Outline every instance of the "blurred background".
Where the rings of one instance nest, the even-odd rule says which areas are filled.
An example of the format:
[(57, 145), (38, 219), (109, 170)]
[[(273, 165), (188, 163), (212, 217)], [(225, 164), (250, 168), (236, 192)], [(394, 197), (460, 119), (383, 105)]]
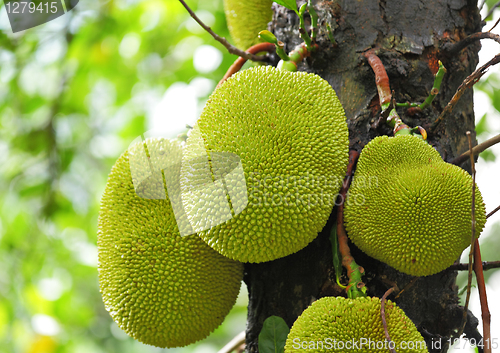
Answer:
[[(235, 58), (198, 26), (177, 0), (81, 0), (76, 7), (65, 15), (35, 28), (12, 33), (4, 4), (0, 8), (0, 353), (145, 353), (167, 351), (142, 344), (130, 338), (118, 328), (104, 308), (98, 288), (96, 237), (99, 203), (111, 166), (135, 138), (150, 129), (173, 138), (195, 122), (208, 96)], [(479, 142), (500, 132), (500, 66), (491, 68), (488, 78), (475, 86)], [(246, 327), (247, 291), (243, 285), (237, 304), (221, 326), (209, 338), (188, 347), (167, 350), (173, 352), (216, 352)], [(500, 162), (494, 161), (500, 150), (496, 148), (482, 154), (478, 164), (478, 183), (485, 199), (488, 213), (500, 203)], [(202, 20), (221, 36), (228, 36), (221, 0), (187, 0)], [(481, 239), (484, 260), (500, 260), (500, 214), (490, 219)], [(500, 340), (500, 304), (493, 299), (500, 297), (500, 270), (487, 272), (493, 336)], [(485, 43), (481, 55), (482, 64), (499, 52), (497, 44)], [(477, 293), (473, 290), (471, 308), (480, 317)], [(465, 287), (466, 275), (460, 273), (459, 287)], [(483, 16), (496, 1), (488, 1), (483, 10)]]

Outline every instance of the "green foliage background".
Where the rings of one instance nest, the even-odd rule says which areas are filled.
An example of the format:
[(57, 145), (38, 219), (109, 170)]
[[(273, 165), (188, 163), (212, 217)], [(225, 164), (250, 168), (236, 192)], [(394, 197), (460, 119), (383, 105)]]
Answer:
[[(177, 0), (81, 0), (74, 10), (56, 20), (36, 28), (13, 34), (9, 27), (4, 7), (0, 10), (0, 353), (145, 353), (163, 351), (135, 341), (124, 334), (113, 322), (103, 306), (98, 288), (97, 272), (96, 229), (100, 198), (110, 169), (115, 160), (135, 138), (149, 129), (151, 110), (170, 86), (179, 82), (191, 84), (197, 80), (213, 88), (235, 58), (198, 27)], [(242, 292), (237, 304), (222, 326), (207, 339), (189, 347), (170, 350), (186, 352), (215, 352), (245, 327), (247, 292)], [(222, 36), (228, 36), (221, 0), (187, 1)], [(197, 71), (193, 62), (193, 52), (202, 45), (210, 45), (222, 51), (222, 62), (215, 70), (203, 73)], [(490, 95), (495, 109), (500, 111), (500, 99), (492, 88), (484, 84), (481, 88)], [(489, 241), (488, 253), (495, 257), (499, 250), (499, 242)], [(210, 89), (197, 98), (199, 107), (207, 99)], [(486, 152), (484, 160), (493, 160), (495, 155)], [(487, 130), (485, 116), (482, 129)]]
[[(135, 341), (124, 334), (114, 323), (104, 308), (98, 288), (97, 272), (96, 231), (99, 202), (111, 165), (136, 137), (149, 130), (147, 115), (169, 86), (176, 82), (189, 83), (201, 77), (211, 87), (199, 100), (200, 106), (236, 57), (230, 55), (192, 20), (177, 0), (135, 0), (109, 1), (81, 0), (74, 10), (56, 20), (35, 28), (12, 34), (6, 16), (1, 18), (0, 51), (0, 353), (136, 353), (163, 351)], [(193, 352), (197, 351), (210, 352), (218, 350), (245, 327), (247, 294), (242, 293), (237, 305), (225, 322), (209, 339), (189, 347), (171, 351)], [(192, 8), (207, 19), (217, 33), (228, 36), (221, 0), (188, 1)], [(198, 73), (193, 63), (193, 53), (200, 45), (211, 45), (222, 51), (222, 64), (210, 73)]]

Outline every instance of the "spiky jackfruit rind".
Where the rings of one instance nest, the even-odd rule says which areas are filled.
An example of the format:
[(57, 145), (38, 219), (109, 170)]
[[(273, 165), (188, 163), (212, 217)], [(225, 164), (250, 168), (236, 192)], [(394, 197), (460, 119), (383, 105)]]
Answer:
[[(231, 201), (248, 196), (248, 203), (245, 209), (226, 222), (198, 233), (201, 238), (224, 256), (243, 262), (260, 262), (269, 261), (289, 255), (302, 249), (314, 239), (324, 226), (330, 214), (345, 173), (348, 161), (348, 131), (343, 109), (332, 87), (319, 76), (303, 72), (288, 72), (269, 67), (255, 67), (238, 73), (227, 80), (211, 95), (200, 117), (188, 139), (184, 160), (189, 160), (200, 135), (207, 153), (218, 152), (231, 153), (240, 157), (245, 175), (247, 195), (231, 195)], [(213, 197), (202, 201), (208, 210), (201, 211), (188, 205), (199, 201), (182, 199), (190, 221), (198, 213), (206, 213), (218, 208), (213, 205)], [(196, 176), (183, 170), (180, 187), (191, 187)]]
[[(364, 297), (355, 299), (348, 299), (341, 297), (324, 297), (312, 303), (299, 317), (292, 326), (285, 345), (285, 353), (300, 352), (349, 352), (374, 353), (389, 352), (388, 344), (386, 340), (380, 313), (381, 302), (379, 298)], [(385, 312), (388, 331), (397, 352), (428, 352), (425, 342), (413, 323), (400, 308), (388, 299), (385, 305)]]
[[(98, 223), (98, 268), (100, 288), (106, 309), (120, 328), (132, 337), (146, 344), (161, 347), (175, 347), (184, 346), (204, 338), (219, 326), (234, 304), (238, 294), (243, 273), (242, 264), (223, 257), (208, 246), (195, 234), (184, 237), (180, 237), (169, 199), (149, 199), (137, 196), (137, 192), (143, 196), (161, 198), (157, 192), (164, 189), (162, 179), (143, 184), (135, 190), (132, 180), (129, 157), (144, 145), (137, 144), (119, 157), (111, 171), (102, 199)], [(164, 139), (147, 141), (147, 147), (152, 148), (171, 160), (180, 160), (181, 150), (179, 145)], [(143, 166), (146, 174), (151, 164)], [(176, 175), (170, 171), (165, 177)], [(179, 164), (171, 167), (181, 168)]]
[[(407, 135), (394, 137), (377, 137), (365, 146), (360, 156), (353, 182), (350, 188), (344, 214), (346, 227), (349, 237), (359, 248), (370, 256), (389, 265), (402, 272), (416, 276), (425, 276), (437, 273), (450, 266), (471, 243), (472, 177), (462, 169), (443, 161), (435, 149), (417, 137)], [(476, 236), (480, 234), (486, 221), (484, 204), (480, 193), (476, 186), (475, 198), (476, 212)]]
[(229, 31), (236, 45), (239, 49), (246, 50), (253, 45), (259, 43), (258, 34), (261, 31), (267, 29), (267, 25), (272, 19), (272, 10), (271, 8), (273, 1), (269, 0), (249, 0), (245, 1), (237, 0), (224, 0), (224, 8)]

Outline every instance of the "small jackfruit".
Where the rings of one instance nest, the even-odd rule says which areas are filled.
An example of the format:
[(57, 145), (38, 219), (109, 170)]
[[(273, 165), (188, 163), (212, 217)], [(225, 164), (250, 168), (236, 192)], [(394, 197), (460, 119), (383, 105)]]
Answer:
[[(134, 338), (144, 343), (160, 347), (171, 347), (184, 346), (204, 338), (218, 326), (232, 307), (238, 294), (243, 274), (242, 264), (223, 257), (208, 246), (196, 235), (180, 237), (172, 205), (182, 202), (176, 193), (179, 186), (178, 177), (182, 153), (180, 144), (164, 139), (148, 139), (143, 143), (136, 144), (120, 156), (111, 171), (102, 199), (98, 222), (98, 269), (100, 288), (106, 309), (121, 329)], [(164, 182), (167, 186), (168, 194), (175, 195), (170, 200), (165, 191)], [(185, 221), (182, 214), (177, 218), (180, 223)]]
[(319, 76), (303, 72), (288, 72), (269, 67), (255, 67), (236, 74), (223, 83), (210, 97), (199, 119), (188, 137), (181, 177), (182, 200), (190, 223), (201, 238), (224, 256), (243, 262), (265, 262), (289, 255), (302, 249), (314, 239), (327, 221), (346, 171), (348, 160), (348, 132), (343, 109), (332, 87)]
[(390, 345), (398, 352), (428, 352), (425, 341), (413, 323), (398, 306), (389, 300), (385, 304), (385, 312), (387, 327), (391, 340), (391, 345), (386, 339), (380, 313), (381, 304), (379, 298), (362, 297), (355, 299), (348, 299), (341, 297), (323, 297), (310, 305), (297, 319), (289, 332), (285, 346), (285, 353), (300, 352), (328, 352), (332, 351), (343, 352), (377, 353), (390, 351)]
[[(368, 255), (389, 265), (402, 272), (415, 276), (425, 276), (435, 274), (450, 266), (471, 243), (471, 234), (472, 177), (462, 169), (443, 161), (438, 152), (434, 148), (415, 136), (407, 135), (394, 137), (377, 137), (365, 146), (360, 156), (345, 208), (345, 224), (350, 240)], [(486, 221), (484, 204), (480, 193), (476, 186), (475, 199), (476, 236), (480, 235)]]
[(258, 33), (263, 30), (267, 30), (267, 25), (272, 19), (272, 11), (271, 6), (273, 1), (269, 0), (249, 0), (245, 1), (237, 0), (224, 0), (224, 8), (229, 31), (236, 45), (239, 49), (246, 50), (253, 45), (258, 43)]

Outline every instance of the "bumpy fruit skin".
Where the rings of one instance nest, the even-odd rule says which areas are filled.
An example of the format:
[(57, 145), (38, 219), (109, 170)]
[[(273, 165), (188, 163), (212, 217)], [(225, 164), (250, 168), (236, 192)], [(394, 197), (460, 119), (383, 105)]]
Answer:
[(160, 197), (163, 189), (163, 177), (138, 186), (137, 193), (145, 197), (138, 197), (131, 178), (131, 166), (137, 172), (148, 172), (151, 164), (169, 165), (169, 172), (165, 172), (165, 178), (175, 177), (175, 169), (180, 170), (180, 164), (171, 164), (161, 158), (180, 161), (181, 150), (179, 145), (167, 140), (155, 140), (146, 140), (149, 156), (156, 150), (158, 159), (141, 161), (146, 164), (132, 166), (128, 159), (132, 155), (138, 155), (143, 144), (136, 144), (122, 155), (112, 168), (101, 203), (98, 224), (98, 268), (100, 288), (105, 306), (119, 327), (132, 337), (144, 343), (160, 347), (171, 347), (184, 346), (204, 338), (218, 326), (232, 307), (238, 294), (243, 273), (242, 264), (223, 257), (208, 246), (196, 235), (180, 237), (169, 199), (147, 199)]
[(251, 46), (259, 42), (258, 35), (259, 32), (267, 29), (267, 25), (272, 19), (272, 11), (271, 7), (273, 1), (267, 0), (248, 0), (244, 1), (238, 0), (224, 0), (224, 8), (229, 31), (237, 47), (243, 50), (247, 49)]
[[(345, 352), (374, 353), (390, 352), (385, 336), (380, 313), (381, 302), (379, 298), (366, 298), (348, 299), (341, 297), (324, 297), (311, 304), (294, 323), (287, 338), (285, 349), (285, 353), (300, 352)], [(413, 323), (400, 308), (388, 300), (385, 305), (385, 312), (388, 331), (396, 351), (417, 353), (422, 352), (428, 352), (425, 342)]]
[[(269, 67), (257, 67), (237, 73), (229, 79), (212, 94), (194, 128), (188, 137), (182, 170), (181, 185), (187, 217), (202, 239), (223, 255), (242, 262), (260, 262), (269, 261), (289, 255), (302, 249), (314, 239), (324, 226), (330, 214), (346, 170), (348, 159), (348, 132), (343, 109), (334, 91), (328, 83), (317, 75), (300, 72), (293, 73)], [(226, 176), (224, 181), (234, 216), (223, 223), (210, 227), (200, 224), (206, 218), (214, 218), (227, 200), (218, 198), (214, 193), (194, 193), (188, 198), (185, 190), (199, 189), (198, 170), (190, 165), (189, 161), (194, 160), (197, 153), (213, 156), (215, 151), (240, 157), (245, 180)], [(247, 197), (248, 201), (244, 210), (239, 201)], [(214, 179), (220, 182), (222, 178), (213, 174)]]
[[(471, 217), (472, 177), (460, 168), (443, 161), (435, 149), (417, 137), (408, 135), (394, 137), (381, 136), (376, 138), (366, 145), (361, 154), (345, 208), (345, 224), (349, 237), (359, 248), (370, 256), (387, 264), (402, 272), (416, 276), (425, 276), (435, 274), (450, 266), (471, 243)], [(476, 235), (480, 234), (486, 221), (484, 204), (480, 193), (476, 186), (475, 199), (476, 211)]]

